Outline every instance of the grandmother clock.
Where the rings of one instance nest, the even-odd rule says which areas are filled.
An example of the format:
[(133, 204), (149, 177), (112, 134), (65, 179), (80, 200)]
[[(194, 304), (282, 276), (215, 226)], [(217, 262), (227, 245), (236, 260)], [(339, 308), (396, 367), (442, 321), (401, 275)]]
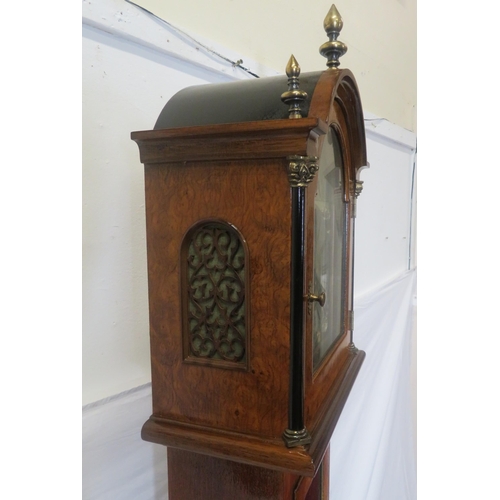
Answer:
[(306, 499), (328, 499), (328, 443), (365, 355), (353, 344), (353, 265), (355, 203), (360, 190), (359, 171), (367, 164), (363, 114), (358, 90), (352, 73), (337, 66), (347, 48), (338, 38), (343, 22), (334, 5), (323, 22), (329, 39), (319, 50), (328, 59), (326, 71), (303, 74), (292, 55), (287, 67), (287, 76), (187, 88), (174, 95), (162, 111), (153, 130), (132, 133), (145, 167), (145, 178), (153, 412), (141, 431), (143, 439), (168, 446), (169, 500)]

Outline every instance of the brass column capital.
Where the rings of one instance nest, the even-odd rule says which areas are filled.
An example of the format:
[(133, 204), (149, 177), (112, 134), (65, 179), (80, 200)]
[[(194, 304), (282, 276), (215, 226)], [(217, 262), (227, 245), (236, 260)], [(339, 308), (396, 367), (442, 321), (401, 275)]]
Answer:
[(363, 189), (363, 182), (365, 181), (356, 180), (355, 183), (354, 188), (354, 192), (356, 199), (360, 195)]
[(318, 157), (312, 156), (307, 156), (294, 155), (286, 157), (288, 162), (287, 167), (289, 181), (292, 188), (305, 187), (313, 180), (315, 175), (319, 168)]

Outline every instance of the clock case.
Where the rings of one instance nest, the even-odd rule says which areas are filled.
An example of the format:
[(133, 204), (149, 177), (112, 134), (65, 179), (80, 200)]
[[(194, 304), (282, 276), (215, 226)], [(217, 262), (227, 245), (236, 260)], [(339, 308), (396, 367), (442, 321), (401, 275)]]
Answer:
[[(145, 171), (146, 214), (153, 413), (142, 429), (142, 439), (177, 449), (311, 478), (317, 473), (335, 427), (365, 356), (352, 342), (355, 201), (359, 190), (359, 171), (367, 165), (365, 135), (361, 101), (354, 77), (348, 69), (330, 68), (324, 71), (300, 75), (300, 88), (308, 93), (302, 107), (303, 118), (289, 120), (287, 107), (279, 99), (288, 86), (284, 76), (186, 88), (171, 98), (158, 117), (154, 130), (131, 133), (138, 146)], [(194, 358), (190, 353), (186, 277), (186, 236), (203, 223), (231, 228), (244, 248), (245, 362)], [(313, 331), (308, 296), (313, 279), (314, 203), (317, 180), (314, 171), (329, 126), (336, 135), (341, 149), (346, 203), (346, 237), (343, 333), (315, 371), (313, 367)], [(296, 164), (308, 179), (301, 186), (293, 172)]]

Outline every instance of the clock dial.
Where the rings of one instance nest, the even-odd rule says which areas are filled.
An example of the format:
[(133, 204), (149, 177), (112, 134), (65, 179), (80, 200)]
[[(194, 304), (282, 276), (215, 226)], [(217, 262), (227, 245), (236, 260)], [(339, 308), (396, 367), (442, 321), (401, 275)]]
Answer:
[(325, 300), (323, 306), (317, 301), (313, 302), (313, 368), (317, 369), (326, 355), (343, 333), (344, 313), (344, 297), (346, 242), (346, 204), (344, 194), (344, 188), (343, 169), (340, 146), (334, 131), (330, 127), (323, 145), (319, 163), (317, 190), (315, 197), (314, 210), (314, 260), (313, 265), (314, 273), (313, 286), (312, 290), (315, 295), (325, 294)]

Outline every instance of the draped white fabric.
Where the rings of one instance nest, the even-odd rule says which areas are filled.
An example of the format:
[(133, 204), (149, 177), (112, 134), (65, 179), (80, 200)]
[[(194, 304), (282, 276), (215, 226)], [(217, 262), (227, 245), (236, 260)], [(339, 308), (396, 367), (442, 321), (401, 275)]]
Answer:
[[(416, 469), (411, 420), (410, 379), (410, 364), (413, 300), (416, 282), (416, 271), (411, 271), (372, 293), (358, 298), (355, 303), (355, 344), (366, 353), (366, 358), (338, 423), (331, 442), (330, 496), (331, 500), (416, 500)], [(83, 411), (83, 500), (165, 500), (167, 496), (167, 476), (165, 447), (141, 441), (140, 429), (151, 413), (151, 388), (149, 384), (100, 402), (86, 406)]]
[(151, 385), (149, 384), (87, 406), (83, 408), (83, 500), (163, 500), (168, 498), (167, 482), (166, 447), (142, 441), (140, 435), (141, 427), (151, 414)]
[(414, 296), (416, 285), (416, 271), (411, 271), (373, 293), (358, 298), (355, 302), (355, 324), (354, 337), (356, 346), (366, 352), (366, 357), (331, 440), (330, 496), (332, 500), (416, 500), (416, 464), (414, 448), (410, 383), (411, 342)]

